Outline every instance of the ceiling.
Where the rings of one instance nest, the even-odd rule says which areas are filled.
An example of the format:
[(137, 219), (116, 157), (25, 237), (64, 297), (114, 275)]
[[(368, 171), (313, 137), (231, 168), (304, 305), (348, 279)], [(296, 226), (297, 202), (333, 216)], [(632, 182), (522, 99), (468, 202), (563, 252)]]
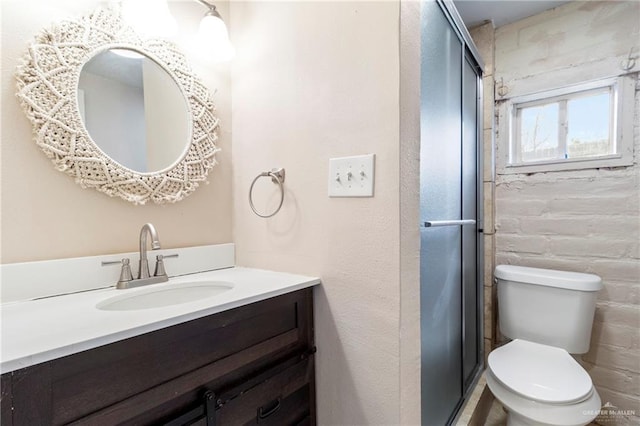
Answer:
[(487, 20), (492, 20), (495, 27), (499, 27), (553, 8), (569, 2), (570, 1), (524, 0), (453, 0), (456, 7), (467, 27), (471, 28)]

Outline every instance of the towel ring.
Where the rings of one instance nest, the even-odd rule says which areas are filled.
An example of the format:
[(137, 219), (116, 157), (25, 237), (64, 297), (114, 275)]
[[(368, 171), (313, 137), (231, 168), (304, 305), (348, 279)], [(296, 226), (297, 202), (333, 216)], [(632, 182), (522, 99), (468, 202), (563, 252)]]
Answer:
[[(249, 203), (251, 208), (256, 215), (262, 218), (269, 218), (273, 216), (279, 212), (283, 204), (284, 198), (284, 189), (283, 185), (285, 178), (285, 168), (280, 168), (278, 169), (273, 169), (267, 172), (263, 172), (254, 178), (250, 186), (249, 195)], [(253, 203), (252, 194), (253, 188), (257, 180), (262, 177), (271, 177), (272, 182), (278, 184), (281, 192), (280, 201), (278, 206), (274, 212), (270, 214), (262, 214), (257, 211)]]

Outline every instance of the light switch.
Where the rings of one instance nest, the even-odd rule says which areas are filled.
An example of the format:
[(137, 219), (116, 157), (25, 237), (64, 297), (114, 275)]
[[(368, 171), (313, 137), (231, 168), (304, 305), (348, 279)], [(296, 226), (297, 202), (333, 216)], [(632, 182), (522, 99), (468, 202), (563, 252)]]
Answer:
[(373, 197), (374, 191), (374, 170), (375, 154), (368, 154), (364, 155), (329, 159), (328, 193), (329, 197)]

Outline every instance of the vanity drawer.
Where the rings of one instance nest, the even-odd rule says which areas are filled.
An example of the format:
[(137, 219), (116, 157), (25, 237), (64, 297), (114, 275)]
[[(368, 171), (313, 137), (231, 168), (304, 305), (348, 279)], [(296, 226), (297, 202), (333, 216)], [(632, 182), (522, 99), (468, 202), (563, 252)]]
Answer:
[(248, 389), (240, 388), (235, 392), (221, 394), (218, 399), (221, 403), (216, 410), (216, 425), (276, 425), (280, 426), (289, 425), (296, 425), (311, 414), (310, 397), (312, 393), (313, 358), (309, 358), (272, 375)]
[(235, 425), (294, 426), (302, 424), (315, 424), (315, 408), (312, 403), (314, 392), (314, 357), (308, 353), (304, 353), (299, 356), (285, 360), (278, 364), (225, 390), (204, 390), (196, 406), (187, 411), (182, 411), (160, 422), (165, 426), (180, 426), (193, 425), (214, 426)]
[(3, 375), (3, 388), (7, 379), (12, 391), (12, 420), (15, 425), (50, 424), (156, 424), (160, 420), (191, 405), (201, 397), (203, 389), (226, 389), (294, 356), (308, 352), (314, 345), (313, 334), (312, 289), (305, 289), (209, 316)]

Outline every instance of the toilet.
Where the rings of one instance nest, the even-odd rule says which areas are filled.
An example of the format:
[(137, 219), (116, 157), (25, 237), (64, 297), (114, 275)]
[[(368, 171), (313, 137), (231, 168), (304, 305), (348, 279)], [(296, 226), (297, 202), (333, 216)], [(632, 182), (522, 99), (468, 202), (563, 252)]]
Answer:
[(492, 351), (488, 357), (488, 365), (485, 374), (489, 389), (505, 408), (508, 414), (507, 426), (533, 425), (578, 426), (589, 424), (597, 415), (601, 407), (601, 401), (589, 375), (570, 354), (585, 354), (589, 348), (591, 331), (595, 309), (597, 293), (602, 287), (601, 279), (597, 275), (508, 265), (498, 265), (495, 270), (498, 289), (499, 323), (501, 333), (512, 341)]

